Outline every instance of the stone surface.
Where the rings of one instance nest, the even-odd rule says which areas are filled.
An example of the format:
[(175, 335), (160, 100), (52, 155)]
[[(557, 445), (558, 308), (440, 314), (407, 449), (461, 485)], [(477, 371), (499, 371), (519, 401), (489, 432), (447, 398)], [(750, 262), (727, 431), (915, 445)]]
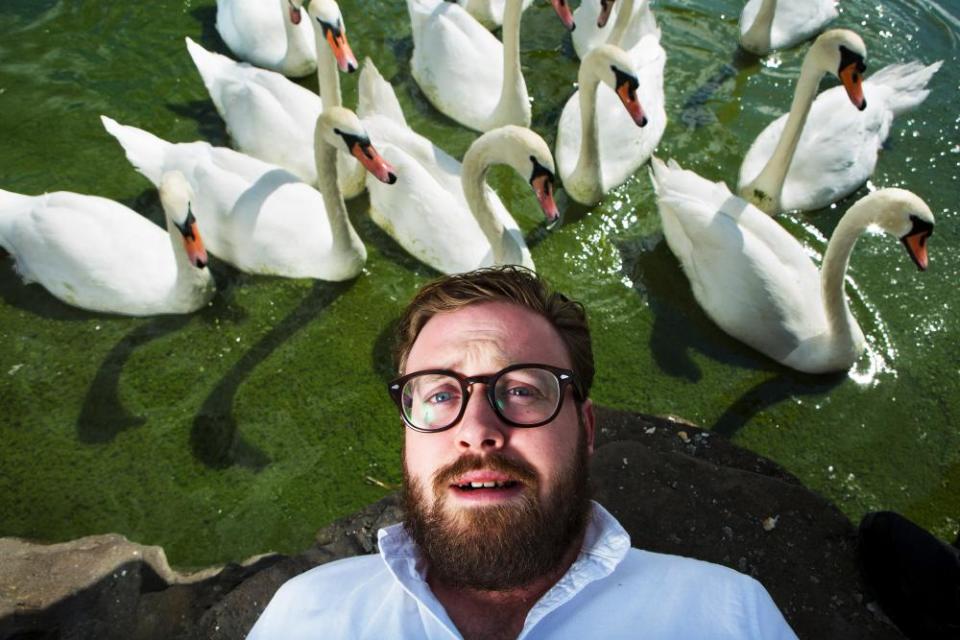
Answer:
[[(753, 576), (763, 583), (801, 638), (903, 638), (865, 597), (856, 562), (856, 531), (839, 511), (772, 462), (733, 445), (728, 441), (683, 422), (599, 409), (597, 446), (592, 468), (595, 496), (626, 526), (636, 547), (718, 562)], [(287, 579), (310, 568), (335, 559), (376, 551), (376, 530), (401, 518), (398, 500), (394, 494), (350, 517), (321, 530), (313, 547), (293, 557), (269, 555), (245, 563), (186, 575), (171, 571), (161, 549), (132, 544), (120, 536), (97, 536), (59, 545), (39, 546), (13, 539), (0, 539), (0, 639), (79, 638), (190, 639), (243, 638), (276, 589)]]

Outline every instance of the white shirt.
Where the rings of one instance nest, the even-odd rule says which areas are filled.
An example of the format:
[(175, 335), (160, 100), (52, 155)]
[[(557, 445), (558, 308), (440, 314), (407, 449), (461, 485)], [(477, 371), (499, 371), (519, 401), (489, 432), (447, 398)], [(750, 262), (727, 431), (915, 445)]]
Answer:
[[(631, 549), (628, 532), (602, 507), (594, 502), (581, 553), (566, 573), (529, 611), (519, 639), (645, 638), (695, 639), (750, 638), (769, 640), (797, 638), (764, 588), (755, 579), (723, 566), (688, 558)], [(378, 531), (380, 555), (352, 557), (322, 565), (289, 580), (279, 589), (251, 631), (246, 640), (284, 640), (330, 638), (393, 638), (456, 639), (462, 636), (426, 583), (426, 563), (400, 523)]]

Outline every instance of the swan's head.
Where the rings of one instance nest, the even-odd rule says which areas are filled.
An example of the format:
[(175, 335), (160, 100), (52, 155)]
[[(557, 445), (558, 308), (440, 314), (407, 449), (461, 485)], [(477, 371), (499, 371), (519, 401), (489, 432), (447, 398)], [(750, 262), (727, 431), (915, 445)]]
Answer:
[(333, 0), (311, 0), (308, 10), (309, 17), (315, 22), (315, 28), (319, 28), (318, 34), (322, 35), (333, 52), (340, 71), (351, 73), (357, 70), (358, 63), (348, 43), (342, 16), (338, 4)]
[(833, 29), (825, 32), (817, 38), (807, 55), (821, 71), (831, 73), (840, 79), (847, 92), (850, 101), (862, 112), (867, 106), (863, 93), (862, 82), (865, 69), (866, 47), (861, 37), (852, 31), (844, 29)]
[(932, 212), (927, 204), (917, 195), (907, 190), (896, 188), (886, 188), (874, 192), (858, 201), (857, 206), (873, 211), (874, 222), (885, 231), (900, 239), (913, 261), (921, 271), (926, 270), (928, 265), (927, 242), (933, 231), (935, 220)]
[(318, 118), (316, 128), (317, 144), (326, 143), (338, 149), (344, 149), (358, 160), (368, 172), (384, 183), (393, 184), (398, 180), (393, 168), (375, 149), (356, 114), (348, 109), (340, 107), (327, 107)]
[(290, 22), (295, 25), (299, 25), (302, 17), (301, 8), (304, 0), (287, 0), (288, 8), (288, 14)]
[(601, 9), (598, 16), (597, 23), (597, 28), (603, 28), (608, 21), (614, 5), (615, 0), (600, 0)]
[(628, 54), (616, 45), (605, 44), (591, 50), (582, 60), (578, 79), (582, 87), (593, 77), (607, 85), (613, 89), (636, 124), (641, 127), (647, 125), (647, 119), (637, 95), (639, 84), (638, 78), (632, 62)]
[(541, 136), (527, 128), (514, 125), (507, 125), (486, 133), (473, 144), (479, 143), (481, 139), (486, 139), (483, 145), (495, 150), (495, 160), (511, 167), (527, 179), (537, 198), (540, 206), (550, 225), (559, 220), (559, 211), (554, 198), (555, 178), (556, 171), (553, 157), (548, 146)]
[(193, 189), (180, 171), (169, 171), (162, 174), (159, 189), (160, 199), (166, 215), (179, 231), (182, 237), (185, 250), (190, 263), (200, 269), (205, 268), (208, 262), (208, 257), (198, 229), (196, 220), (191, 210), (191, 202), (193, 198)]
[[(568, 3), (567, 0), (551, 0), (551, 3), (555, 11), (567, 30), (571, 31), (575, 30), (575, 24), (573, 15)], [(605, 0), (611, 4), (612, 4), (612, 0)]]

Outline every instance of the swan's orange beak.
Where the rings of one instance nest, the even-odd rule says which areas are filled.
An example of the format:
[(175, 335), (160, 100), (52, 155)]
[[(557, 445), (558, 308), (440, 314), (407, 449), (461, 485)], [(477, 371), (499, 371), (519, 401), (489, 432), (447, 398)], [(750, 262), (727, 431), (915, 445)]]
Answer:
[(345, 28), (341, 25), (336, 29), (332, 28), (327, 25), (323, 25), (327, 42), (333, 52), (339, 68), (341, 72), (352, 73), (357, 70), (358, 64), (345, 35)]
[(295, 25), (299, 25), (301, 20), (301, 15), (300, 8), (298, 7), (288, 0), (289, 8), (289, 16), (291, 23)]
[(863, 92), (862, 63), (852, 62), (840, 70), (839, 76), (850, 100), (858, 110), (863, 111), (867, 105)]
[(608, 21), (614, 5), (614, 0), (600, 0), (601, 10), (598, 16), (597, 23), (597, 28), (603, 28)]
[(353, 141), (350, 147), (350, 152), (364, 167), (369, 172), (382, 182), (389, 184), (394, 184), (397, 180), (397, 176), (392, 166), (380, 155), (369, 141), (357, 139)]
[(559, 220), (560, 214), (553, 195), (554, 189), (554, 179), (552, 174), (548, 171), (536, 172), (530, 183), (536, 195), (541, 208), (547, 219), (548, 223), (548, 227), (551, 226)]
[(644, 127), (648, 121), (645, 115), (636, 93), (639, 84), (637, 78), (629, 74), (617, 71), (618, 79), (618, 83), (616, 89), (617, 94), (634, 121), (640, 127)]
[(575, 28), (575, 24), (572, 12), (566, 0), (551, 0), (551, 3), (555, 11), (567, 30), (572, 32)]
[(928, 256), (926, 244), (927, 240), (932, 233), (932, 226), (931, 228), (912, 232), (901, 239), (909, 255), (917, 266), (919, 270), (924, 271), (928, 268)]
[(186, 220), (183, 226), (177, 225), (183, 237), (184, 246), (190, 263), (201, 269), (207, 266), (208, 262), (208, 256), (198, 229), (197, 223), (191, 211), (189, 212)]

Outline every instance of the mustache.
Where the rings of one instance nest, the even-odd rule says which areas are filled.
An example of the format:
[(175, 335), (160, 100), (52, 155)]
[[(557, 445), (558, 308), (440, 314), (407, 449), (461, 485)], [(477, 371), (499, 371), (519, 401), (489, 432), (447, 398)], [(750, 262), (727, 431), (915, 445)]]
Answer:
[(462, 456), (452, 463), (439, 469), (434, 475), (433, 485), (438, 493), (451, 484), (454, 479), (468, 472), (484, 470), (498, 472), (508, 475), (513, 479), (527, 485), (535, 485), (537, 478), (536, 470), (526, 461), (511, 459), (500, 453), (496, 453), (483, 456), (470, 454)]

